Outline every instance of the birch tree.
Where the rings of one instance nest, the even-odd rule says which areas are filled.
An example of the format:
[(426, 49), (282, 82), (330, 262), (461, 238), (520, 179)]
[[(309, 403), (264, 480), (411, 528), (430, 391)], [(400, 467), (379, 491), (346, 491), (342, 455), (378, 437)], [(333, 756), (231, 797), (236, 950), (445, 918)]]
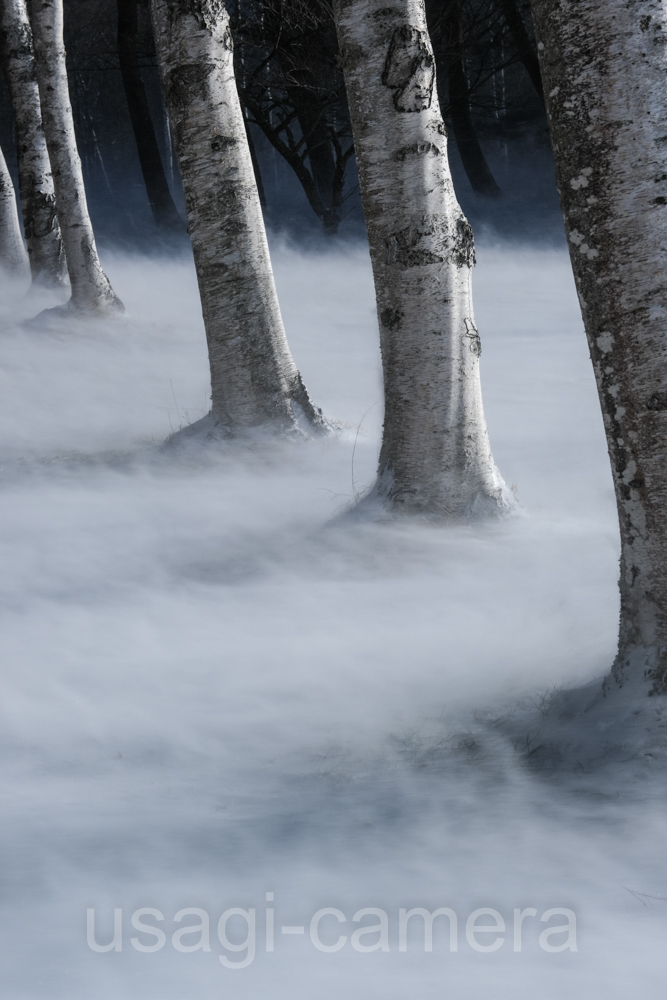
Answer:
[(21, 278), (28, 275), (28, 259), (21, 232), (18, 215), (15, 190), (2, 150), (0, 148), (0, 266), (8, 275)]
[(41, 109), (36, 75), (32, 32), (24, 0), (0, 0), (0, 47), (4, 70), (11, 96), (16, 130), (19, 188), (24, 227), (33, 281), (43, 285), (61, 287), (67, 279), (66, 261), (56, 211), (54, 190), (48, 153), (42, 125)]
[(122, 311), (122, 306), (102, 269), (97, 252), (93, 230), (88, 210), (81, 165), (75, 137), (66, 66), (66, 56), (63, 35), (63, 0), (34, 0), (31, 6), (31, 20), (35, 45), (36, 67), (45, 136), (52, 170), (57, 209), (72, 290), (68, 307), (77, 311), (107, 315)]
[(473, 315), (470, 272), (475, 261), (473, 233), (457, 202), (448, 166), (445, 129), (436, 96), (434, 61), (422, 0), (403, 0), (388, 8), (383, 0), (336, 0), (335, 14), (349, 103), (376, 293), (385, 388), (385, 421), (377, 482), (369, 498), (389, 509), (453, 519), (502, 514), (512, 506), (512, 499), (493, 462), (483, 411), (479, 373), (480, 339)]
[(562, 206), (573, 268), (604, 419), (619, 516), (621, 540), (620, 590), (621, 598), (619, 649), (606, 690), (618, 687), (667, 693), (667, 19), (665, 3), (657, 0), (531, 0)]
[(272, 426), (280, 430), (325, 427), (320, 412), (313, 407), (288, 348), (277, 297), (255, 179), (235, 82), (229, 16), (221, 0), (150, 0), (166, 105), (183, 181), (189, 227), (208, 342), (212, 389), (212, 414), (217, 424), (227, 433), (238, 433), (257, 426)]

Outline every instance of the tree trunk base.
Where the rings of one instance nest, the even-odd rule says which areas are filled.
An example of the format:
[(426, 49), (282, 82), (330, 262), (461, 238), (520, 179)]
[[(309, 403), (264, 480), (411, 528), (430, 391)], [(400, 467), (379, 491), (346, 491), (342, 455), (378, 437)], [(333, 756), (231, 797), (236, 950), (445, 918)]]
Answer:
[(453, 523), (466, 523), (501, 519), (519, 513), (520, 506), (516, 497), (507, 487), (499, 476), (497, 488), (493, 490), (472, 489), (467, 493), (457, 490), (456, 494), (442, 492), (441, 497), (422, 494), (418, 491), (399, 490), (388, 476), (380, 475), (368, 492), (355, 497), (354, 515), (367, 520), (384, 521), (406, 518), (413, 518), (436, 524)]
[(36, 330), (41, 329), (61, 329), (73, 323), (85, 323), (97, 320), (103, 321), (110, 320), (116, 321), (125, 317), (125, 310), (121, 301), (115, 296), (102, 303), (98, 302), (87, 307), (76, 304), (70, 299), (66, 303), (45, 309), (29, 320), (22, 324), (24, 328)]
[(662, 768), (667, 760), (667, 697), (663, 694), (648, 700), (646, 685), (629, 685), (622, 688), (608, 678), (603, 681), (597, 679), (582, 687), (566, 690), (557, 690), (531, 701), (529, 707), (497, 721), (493, 724), (513, 742), (516, 753), (533, 772), (565, 776), (573, 773), (579, 778), (602, 771), (611, 765), (615, 770), (623, 764), (642, 769), (660, 759)]
[(211, 411), (199, 420), (180, 428), (168, 437), (164, 447), (188, 447), (192, 445), (207, 447), (211, 445), (238, 442), (252, 445), (272, 441), (279, 437), (296, 441), (305, 441), (316, 436), (326, 436), (336, 432), (337, 426), (334, 422), (328, 421), (319, 412), (320, 419), (316, 421), (308, 419), (298, 403), (293, 402), (293, 409), (297, 411), (293, 424), (286, 427), (280, 424), (266, 423), (250, 427), (234, 425), (223, 417)]
[(604, 683), (604, 693), (611, 696), (615, 690), (626, 689), (633, 692), (640, 691), (644, 694), (655, 695), (667, 694), (667, 649), (659, 646), (649, 647), (634, 645), (626, 649), (619, 649), (611, 673)]

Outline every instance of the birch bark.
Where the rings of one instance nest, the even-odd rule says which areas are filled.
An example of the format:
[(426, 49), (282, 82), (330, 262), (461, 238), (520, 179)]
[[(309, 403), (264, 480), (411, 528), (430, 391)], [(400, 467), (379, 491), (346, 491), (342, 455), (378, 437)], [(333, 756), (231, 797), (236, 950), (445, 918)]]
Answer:
[(49, 286), (62, 286), (67, 280), (67, 267), (56, 210), (54, 189), (50, 163), (43, 130), (39, 93), (36, 76), (32, 32), (24, 0), (0, 0), (0, 43), (4, 69), (11, 96), (16, 128), (19, 187), (25, 233), (33, 281)]
[(37, 75), (45, 136), (52, 170), (57, 209), (71, 285), (71, 299), (67, 307), (80, 311), (107, 314), (115, 313), (123, 309), (100, 265), (88, 210), (81, 166), (75, 138), (66, 67), (66, 57), (63, 36), (63, 0), (33, 0), (30, 11), (35, 50)]
[(423, 512), (431, 516), (457, 519), (504, 513), (514, 504), (493, 462), (483, 411), (479, 372), (480, 339), (473, 316), (470, 272), (475, 261), (473, 233), (457, 202), (449, 172), (445, 129), (436, 96), (434, 60), (422, 0), (402, 0), (388, 8), (383, 0), (335, 0), (335, 14), (349, 103), (375, 285), (385, 386), (385, 422), (377, 483), (368, 498), (396, 511)]
[(531, 0), (563, 212), (572, 263), (604, 419), (619, 516), (622, 548), (620, 574), (621, 603), (619, 649), (606, 690), (619, 686), (647, 687), (651, 694), (667, 692), (667, 10), (663, 0)]
[(321, 413), (313, 407), (288, 348), (277, 297), (257, 188), (235, 82), (229, 17), (221, 0), (150, 0), (166, 105), (184, 186), (190, 236), (194, 254), (208, 344), (212, 389), (212, 416), (228, 434), (266, 425), (289, 431), (304, 423), (311, 428), (325, 428)]
[(0, 265), (11, 277), (22, 277), (28, 273), (28, 258), (20, 228), (15, 192), (13, 183), (2, 151), (0, 148)]

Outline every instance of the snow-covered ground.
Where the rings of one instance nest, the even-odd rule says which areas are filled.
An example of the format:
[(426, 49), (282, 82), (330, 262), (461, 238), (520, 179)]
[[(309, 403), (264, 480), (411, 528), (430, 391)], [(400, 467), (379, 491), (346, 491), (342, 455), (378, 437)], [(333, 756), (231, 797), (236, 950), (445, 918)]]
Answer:
[[(617, 612), (617, 530), (601, 421), (567, 258), (563, 252), (483, 246), (475, 278), (485, 403), (495, 457), (506, 480), (517, 487), (524, 513), (507, 523), (456, 529), (358, 524), (340, 517), (353, 497), (372, 481), (381, 425), (381, 388), (371, 279), (366, 251), (322, 255), (276, 250), (276, 273), (290, 344), (314, 401), (347, 427), (337, 439), (252, 449), (160, 450), (163, 439), (207, 410), (207, 362), (194, 273), (190, 263), (110, 258), (107, 269), (129, 312), (126, 322), (51, 332), (17, 325), (39, 307), (9, 286), (3, 292), (0, 367), (1, 728), (2, 982), (7, 999), (210, 1000), (432, 1000), (563, 1000), (662, 1000), (667, 898), (664, 792), (653, 776), (630, 787), (607, 776), (596, 793), (577, 771), (559, 784), (526, 772), (509, 744), (480, 735), (479, 717), (558, 685), (580, 683), (605, 672), (613, 657)], [(399, 909), (449, 907), (458, 917), (458, 951), (451, 950), (445, 915), (435, 920), (433, 952), (424, 952), (423, 922), (412, 917), (405, 951), (399, 950)], [(183, 908), (198, 908), (210, 917), (210, 950), (177, 951), (171, 935), (202, 915), (172, 919)], [(96, 942), (112, 942), (114, 909), (122, 911), (122, 950), (97, 953), (86, 944), (86, 909), (94, 909)], [(353, 940), (354, 930), (382, 915), (353, 916), (366, 907), (387, 912), (389, 950), (359, 951), (382, 941), (377, 931)], [(480, 907), (498, 911), (507, 930), (466, 935), (466, 920)], [(132, 915), (143, 907), (160, 913), (139, 918), (165, 929), (166, 943), (157, 952), (136, 950), (161, 941), (132, 927)], [(543, 929), (566, 922), (550, 908), (571, 910), (578, 950), (545, 951), (575, 941), (564, 932), (537, 942)], [(218, 941), (217, 920), (230, 907), (248, 911), (227, 920), (228, 949)], [(311, 939), (310, 918), (325, 907), (316, 940), (339, 950), (322, 952)], [(514, 909), (527, 909), (520, 948), (514, 951)], [(266, 907), (275, 911), (275, 950), (266, 951)], [(256, 949), (241, 948), (255, 909)], [(195, 933), (175, 940), (188, 947), (202, 938)], [(477, 917), (478, 924), (499, 922), (493, 913)]]

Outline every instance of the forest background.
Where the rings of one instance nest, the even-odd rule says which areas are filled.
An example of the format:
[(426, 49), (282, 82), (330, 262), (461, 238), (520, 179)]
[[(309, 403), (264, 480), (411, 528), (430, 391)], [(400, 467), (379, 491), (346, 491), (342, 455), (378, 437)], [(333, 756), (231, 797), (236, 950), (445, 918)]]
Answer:
[[(316, 239), (333, 228), (343, 237), (364, 238), (364, 225), (353, 154), (345, 156), (351, 145), (350, 127), (330, 5), (324, 0), (246, 0), (230, 7), (234, 28), (237, 83), (246, 118), (267, 226), (274, 232), (304, 241)], [(426, 5), (436, 60), (439, 97), (450, 134), (449, 153), (457, 196), (478, 237), (491, 233), (504, 238), (561, 242), (563, 231), (543, 103), (534, 82), (539, 76), (528, 7), (522, 0), (470, 0), (444, 5), (434, 1)], [(77, 141), (95, 235), (101, 245), (150, 250), (185, 238), (185, 226), (157, 225), (150, 206), (123, 78), (122, 56), (126, 74), (138, 69), (160, 155), (160, 163), (179, 215), (185, 217), (182, 191), (165, 112), (147, 0), (64, 0), (67, 65)], [(7, 84), (0, 76), (0, 142), (15, 184), (17, 180), (15, 133)], [(136, 34), (119, 47), (119, 16), (126, 24), (136, 17)], [(339, 183), (338, 204), (332, 213), (332, 185)], [(525, 32), (517, 41), (516, 18)]]
[[(394, 1000), (409, 996), (590, 998), (661, 1000), (664, 993), (665, 823), (661, 741), (599, 773), (578, 761), (563, 774), (530, 770), (540, 748), (545, 692), (586, 684), (608, 672), (618, 637), (618, 525), (600, 410), (564, 240), (542, 103), (506, 13), (519, 10), (528, 43), (532, 38), (524, 4), (449, 3), (459, 19), (444, 25), (430, 12), (457, 194), (479, 237), (475, 311), (482, 336), (485, 406), (500, 467), (522, 502), (522, 516), (485, 525), (363, 524), (340, 517), (373, 481), (383, 420), (377, 318), (353, 162), (349, 155), (334, 219), (312, 208), (334, 174), (326, 155), (310, 191), (267, 136), (296, 94), (252, 76), (267, 52), (237, 30), (237, 67), (272, 240), (272, 259), (291, 344), (315, 400), (341, 427), (338, 435), (255, 450), (228, 445), (180, 451), (162, 448), (165, 438), (207, 413), (210, 385), (204, 331), (176, 169), (164, 116), (145, 2), (138, 5), (137, 59), (169, 191), (181, 217), (158, 223), (151, 209), (121, 72), (116, 2), (65, 0), (70, 87), (92, 214), (107, 270), (127, 310), (124, 321), (39, 330), (27, 323), (49, 296), (8, 285), (2, 303), (0, 547), (3, 555), (2, 716), (3, 981), (14, 997), (125, 998), (358, 996)], [(306, 925), (320, 907), (339, 907), (353, 934), (356, 910), (379, 906), (391, 914), (390, 952), (321, 954), (305, 935), (285, 936), (240, 973), (221, 966), (213, 921), (228, 907), (265, 909), (272, 893), (277, 923)], [(430, 954), (415, 922), (407, 953), (397, 947), (398, 909), (453, 907), (461, 920), (460, 951), (452, 953), (441, 917)], [(300, 114), (324, 100), (344, 159), (350, 136), (328, 29), (324, 94), (310, 77)], [(212, 950), (183, 954), (170, 945), (183, 906), (210, 913)], [(464, 919), (480, 908), (494, 908), (507, 923), (502, 948), (479, 953), (465, 940)], [(556, 906), (577, 916), (577, 947), (549, 953), (539, 943), (540, 915)], [(154, 955), (137, 950), (131, 914), (142, 907), (162, 913), (168, 943)], [(112, 942), (114, 910), (123, 910), (122, 949), (98, 953), (86, 943), (86, 910), (95, 910), (95, 941)], [(1, 140), (14, 173), (12, 125), (5, 93)], [(528, 907), (522, 951), (513, 951), (512, 920)], [(284, 5), (299, 40), (306, 7)], [(271, 8), (249, 22), (269, 31)], [(299, 167), (312, 172), (318, 146)], [(291, 136), (303, 155), (303, 129)], [(265, 111), (264, 129), (250, 120)]]

